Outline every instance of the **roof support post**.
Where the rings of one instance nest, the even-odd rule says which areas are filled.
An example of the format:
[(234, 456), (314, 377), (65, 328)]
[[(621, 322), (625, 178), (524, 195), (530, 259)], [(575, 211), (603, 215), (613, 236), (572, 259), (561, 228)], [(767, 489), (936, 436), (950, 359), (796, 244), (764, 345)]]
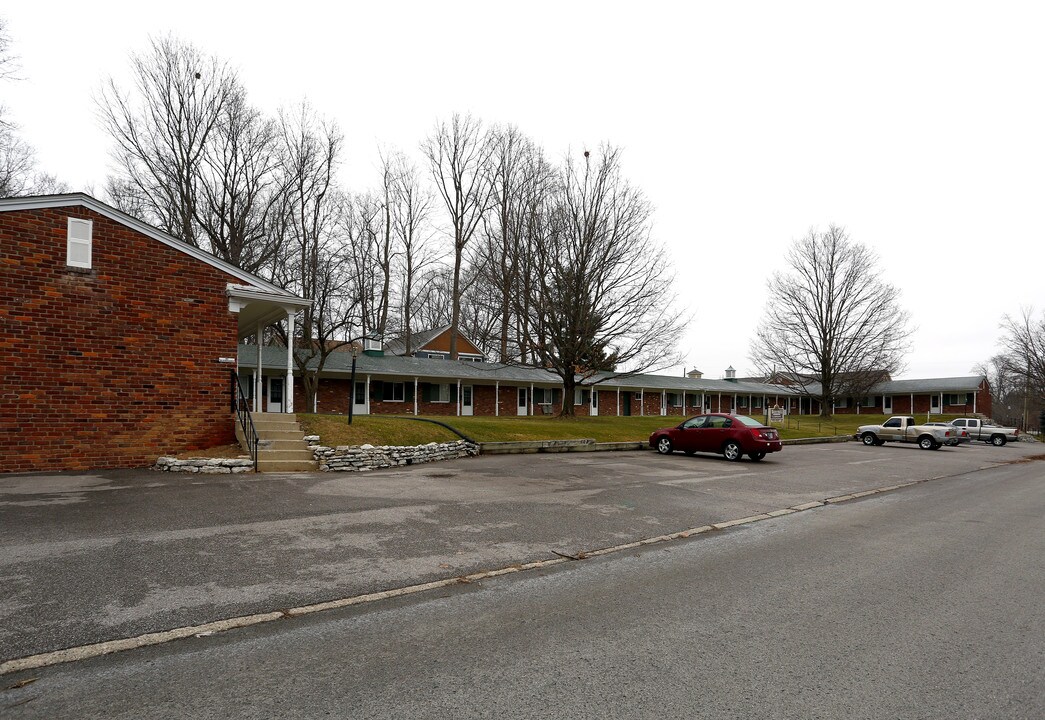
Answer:
[(371, 376), (368, 374), (366, 377), (366, 383), (364, 397), (365, 395), (365, 402), (366, 414), (369, 415), (371, 410), (370, 403), (370, 396)]
[(294, 407), (293, 403), (294, 397), (293, 351), (294, 328), (296, 317), (296, 312), (288, 309), (287, 314), (288, 328), (287, 333), (287, 360), (284, 407), (284, 412), (291, 415), (294, 411)]
[(644, 416), (644, 389), (640, 388), (640, 416)]
[(620, 387), (618, 386), (616, 390), (616, 394), (617, 414), (618, 418), (621, 414), (620, 395)]
[(495, 417), (499, 415), (499, 405), (500, 401), (499, 386), (499, 381), (495, 381)]
[(413, 392), (414, 400), (414, 414), (415, 418), (418, 414), (418, 379), (416, 376), (414, 379), (414, 394)]
[[(533, 415), (533, 400), (534, 386), (532, 382), (530, 385), (528, 398), (527, 399), (527, 415)], [(565, 396), (564, 398), (564, 404), (565, 402)]]
[(457, 416), (461, 416), (461, 379), (459, 378), (457, 382)]
[(254, 380), (255, 385), (254, 400), (254, 412), (260, 413), (262, 408), (261, 401), (262, 403), (262, 350), (263, 328), (262, 324), (258, 323), (256, 332), (257, 350), (257, 362)]

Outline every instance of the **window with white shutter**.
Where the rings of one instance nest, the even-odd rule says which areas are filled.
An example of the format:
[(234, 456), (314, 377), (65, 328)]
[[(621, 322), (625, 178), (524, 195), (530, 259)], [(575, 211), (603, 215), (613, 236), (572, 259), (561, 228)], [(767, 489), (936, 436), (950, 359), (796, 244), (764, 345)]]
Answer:
[(92, 265), (92, 221), (73, 218), (68, 218), (67, 249), (67, 266), (90, 269)]

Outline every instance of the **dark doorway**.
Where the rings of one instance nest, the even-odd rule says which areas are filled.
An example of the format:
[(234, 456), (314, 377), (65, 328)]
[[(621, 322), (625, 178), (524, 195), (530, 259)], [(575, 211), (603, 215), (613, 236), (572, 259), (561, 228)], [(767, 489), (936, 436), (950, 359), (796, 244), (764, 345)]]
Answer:
[(622, 406), (621, 411), (623, 416), (631, 416), (631, 410), (632, 392), (621, 392), (621, 404)]

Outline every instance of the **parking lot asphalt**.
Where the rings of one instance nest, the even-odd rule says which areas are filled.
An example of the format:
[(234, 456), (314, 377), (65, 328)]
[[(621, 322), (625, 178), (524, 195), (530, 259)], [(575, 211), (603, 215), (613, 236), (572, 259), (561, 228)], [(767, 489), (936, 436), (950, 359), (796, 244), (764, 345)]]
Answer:
[(1045, 453), (1045, 445), (1021, 443), (998, 448), (979, 445), (922, 452), (914, 446), (843, 444), (791, 447), (762, 461), (731, 463), (714, 456), (659, 456), (649, 451), (482, 457), (368, 473), (318, 473), (212, 476), (136, 471), (0, 476), (0, 660), (232, 617), (335, 599), (586, 551), (845, 494), (916, 480), (943, 479)]

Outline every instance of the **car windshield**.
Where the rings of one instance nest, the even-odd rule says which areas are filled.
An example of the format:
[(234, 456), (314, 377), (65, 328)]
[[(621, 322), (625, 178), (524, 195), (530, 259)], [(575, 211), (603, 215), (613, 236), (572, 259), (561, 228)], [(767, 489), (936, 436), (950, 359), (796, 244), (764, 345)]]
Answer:
[(753, 418), (747, 416), (743, 416), (738, 415), (734, 418), (744, 425), (748, 427), (762, 427), (763, 423)]

